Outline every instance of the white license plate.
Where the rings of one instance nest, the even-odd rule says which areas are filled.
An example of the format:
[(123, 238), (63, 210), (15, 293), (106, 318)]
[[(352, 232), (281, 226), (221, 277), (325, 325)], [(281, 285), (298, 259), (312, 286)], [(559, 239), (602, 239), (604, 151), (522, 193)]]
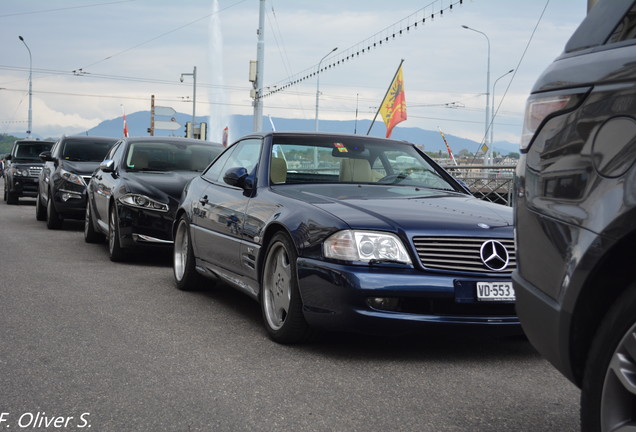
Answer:
[(515, 292), (511, 282), (477, 282), (476, 288), (477, 294), (477, 299), (480, 301), (515, 301)]

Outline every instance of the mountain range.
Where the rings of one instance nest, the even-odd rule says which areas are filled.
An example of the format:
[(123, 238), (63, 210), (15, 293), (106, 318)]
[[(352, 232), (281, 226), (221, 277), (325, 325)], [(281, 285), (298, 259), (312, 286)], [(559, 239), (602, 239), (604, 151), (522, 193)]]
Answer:
[[(398, 126), (393, 130), (392, 139), (403, 140), (422, 145), (426, 151), (447, 153), (446, 148), (439, 131), (412, 127), (402, 127)], [(371, 124), (371, 120), (350, 120), (346, 121), (320, 120), (320, 132), (349, 133), (366, 134)], [(278, 131), (313, 131), (315, 126), (314, 120), (294, 119), (272, 117), (263, 119), (263, 130), (272, 131), (272, 123)], [(147, 136), (151, 115), (150, 111), (139, 111), (126, 115), (129, 136)], [(123, 117), (119, 117), (104, 121), (81, 134), (118, 137), (123, 136)], [(232, 115), (229, 127), (230, 142), (252, 132), (252, 115)], [(178, 129), (172, 130), (163, 130), (155, 129), (155, 136), (185, 136), (185, 123), (192, 120), (192, 115), (177, 112), (170, 118), (156, 116), (156, 120), (173, 121), (180, 125)], [(445, 132), (445, 136), (455, 156), (463, 149), (475, 154), (480, 147), (480, 143)], [(494, 142), (493, 150), (500, 154), (518, 153), (519, 148), (518, 144), (504, 141)], [(380, 119), (374, 125), (369, 135), (383, 137), (386, 129)], [(197, 122), (210, 122), (209, 117), (197, 116)], [(15, 133), (16, 137), (24, 134)]]

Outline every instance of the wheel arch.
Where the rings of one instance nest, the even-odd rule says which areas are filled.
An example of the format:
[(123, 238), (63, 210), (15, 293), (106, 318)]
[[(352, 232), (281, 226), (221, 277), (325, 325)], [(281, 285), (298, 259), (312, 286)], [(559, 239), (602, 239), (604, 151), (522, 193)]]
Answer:
[[(269, 225), (265, 230), (262, 237), (261, 248), (257, 260), (257, 271), (259, 288), (262, 283), (264, 261), (265, 263), (266, 253), (273, 238), (278, 232), (283, 232), (291, 239), (297, 255), (299, 251), (298, 246), (295, 241), (293, 236), (286, 226), (277, 222)], [(260, 287), (259, 289), (259, 297), (260, 295)]]
[(591, 272), (581, 290), (572, 315), (572, 321), (570, 333), (570, 355), (574, 377), (580, 386), (582, 381), (589, 350), (596, 332), (611, 306), (629, 287), (635, 279), (632, 267), (633, 249), (636, 242), (636, 231), (632, 231), (622, 238), (603, 254), (602, 258)]
[[(172, 237), (174, 240), (176, 233), (178, 223), (182, 215), (186, 214), (186, 218), (187, 217), (186, 210), (182, 208), (178, 208), (175, 214), (171, 230)], [(188, 218), (188, 222), (190, 222), (190, 218)]]

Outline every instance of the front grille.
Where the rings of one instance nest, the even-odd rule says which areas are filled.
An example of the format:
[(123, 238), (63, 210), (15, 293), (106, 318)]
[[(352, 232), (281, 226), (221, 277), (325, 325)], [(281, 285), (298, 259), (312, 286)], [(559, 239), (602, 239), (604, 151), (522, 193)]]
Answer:
[(28, 170), (29, 176), (34, 177), (38, 177), (41, 171), (42, 171), (42, 167), (40, 166), (32, 166), (28, 168)]
[[(465, 272), (501, 274), (510, 274), (516, 267), (516, 254), (514, 246), (514, 240), (510, 238), (500, 239), (454, 237), (415, 237), (413, 241), (422, 265), (429, 269), (434, 269)], [(495, 240), (502, 244), (508, 253), (509, 257), (508, 265), (500, 271), (494, 271), (485, 265), (480, 256), (480, 250), (483, 244), (490, 240)]]
[(92, 177), (92, 175), (83, 175), (80, 177), (82, 177), (86, 184), (88, 184), (90, 181)]

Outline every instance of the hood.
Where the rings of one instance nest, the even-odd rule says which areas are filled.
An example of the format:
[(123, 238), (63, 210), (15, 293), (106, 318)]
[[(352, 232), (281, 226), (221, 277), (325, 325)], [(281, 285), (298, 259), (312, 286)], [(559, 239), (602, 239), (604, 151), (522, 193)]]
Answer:
[(387, 230), (397, 232), (404, 231), (413, 234), (425, 235), (429, 233), (471, 233), (473, 236), (476, 229), (485, 236), (489, 235), (488, 229), (507, 228), (512, 232), (512, 208), (484, 201), (461, 193), (403, 186), (333, 185), (316, 185), (303, 185), (302, 189), (294, 187), (277, 192), (304, 201), (337, 217), (353, 228)]
[(154, 172), (127, 172), (122, 175), (123, 180), (125, 180), (127, 188), (129, 192), (143, 194), (151, 198), (159, 199), (169, 197), (179, 202), (186, 183), (201, 173), (192, 171)]

